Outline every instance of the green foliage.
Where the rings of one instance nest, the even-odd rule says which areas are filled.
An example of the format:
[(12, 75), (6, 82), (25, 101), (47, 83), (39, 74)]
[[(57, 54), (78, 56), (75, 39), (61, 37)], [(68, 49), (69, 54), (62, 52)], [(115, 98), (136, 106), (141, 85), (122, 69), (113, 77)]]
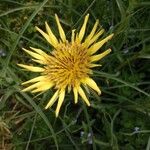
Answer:
[[(150, 70), (149, 60), (150, 56), (150, 23), (149, 19), (150, 13), (150, 2), (143, 0), (114, 0), (112, 1), (106, 0), (31, 0), (1, 0), (0, 7), (0, 99), (0, 141), (0, 149), (33, 150), (41, 150), (58, 149), (62, 150), (83, 149), (106, 150), (110, 149), (115, 150), (137, 150), (150, 149), (150, 82), (149, 78)], [(44, 110), (44, 106), (53, 93), (53, 90), (40, 95), (36, 95), (21, 92), (21, 82), (33, 77), (33, 74), (22, 71), (16, 64), (26, 62), (30, 63), (29, 57), (24, 54), (21, 48), (31, 46), (40, 48), (46, 51), (51, 51), (52, 49), (36, 31), (34, 26), (38, 26), (44, 29), (44, 22), (47, 21), (58, 38), (58, 33), (54, 17), (55, 12), (59, 16), (69, 39), (71, 29), (76, 28), (79, 30), (85, 14), (89, 13), (90, 17), (87, 32), (88, 34), (96, 19), (99, 19), (101, 24), (106, 31), (104, 36), (111, 33), (115, 34), (112, 40), (102, 47), (102, 51), (108, 47), (112, 47), (113, 52), (101, 62), (103, 66), (94, 72), (93, 77), (102, 90), (102, 94), (99, 98), (92, 90), (89, 96), (92, 106), (88, 108), (82, 102), (74, 106), (73, 101), (72, 94), (67, 96), (61, 110), (60, 116), (56, 119), (54, 113), (54, 109)]]

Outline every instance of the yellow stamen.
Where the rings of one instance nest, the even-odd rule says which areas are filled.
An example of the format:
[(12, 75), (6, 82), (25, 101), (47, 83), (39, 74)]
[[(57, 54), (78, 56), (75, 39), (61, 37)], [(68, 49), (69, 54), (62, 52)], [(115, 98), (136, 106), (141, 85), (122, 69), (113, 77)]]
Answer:
[(34, 59), (32, 59), (33, 61), (39, 63), (39, 64), (43, 64), (43, 65), (48, 63), (45, 61)]

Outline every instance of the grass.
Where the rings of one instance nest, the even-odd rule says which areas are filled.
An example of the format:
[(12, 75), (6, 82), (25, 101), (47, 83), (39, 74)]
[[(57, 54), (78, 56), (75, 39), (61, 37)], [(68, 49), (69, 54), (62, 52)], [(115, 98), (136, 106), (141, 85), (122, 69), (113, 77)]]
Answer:
[[(150, 70), (149, 64), (150, 54), (150, 24), (149, 20), (150, 12), (150, 2), (143, 0), (115, 0), (111, 1), (107, 0), (65, 0), (61, 1), (57, 0), (49, 1), (51, 0), (32, 0), (28, 1), (22, 0), (1, 0), (0, 9), (0, 101), (0, 149), (5, 150), (9, 150), (13, 149), (20, 150), (27, 150), (31, 149), (42, 150), (56, 149), (65, 150), (95, 149), (106, 150), (110, 149), (115, 150), (135, 150), (140, 149), (150, 150), (150, 144), (150, 82), (149, 78)], [(102, 95), (99, 97), (93, 90), (89, 96), (92, 106), (88, 107), (80, 101), (77, 105), (73, 105), (73, 98), (72, 94), (66, 96), (60, 115), (56, 120), (54, 113), (54, 108), (47, 110), (43, 110), (47, 100), (53, 93), (53, 91), (48, 91), (40, 95), (36, 95), (28, 93), (21, 92), (21, 82), (33, 77), (33, 73), (24, 72), (16, 64), (30, 61), (29, 57), (20, 48), (28, 46), (38, 47), (48, 52), (52, 49), (36, 31), (34, 26), (44, 27), (44, 22), (48, 21), (56, 35), (58, 34), (54, 18), (54, 13), (58, 14), (69, 38), (71, 29), (75, 28), (80, 29), (84, 17), (88, 12), (90, 16), (87, 32), (91, 29), (96, 19), (99, 19), (101, 24), (105, 30), (105, 36), (111, 33), (115, 34), (112, 40), (101, 49), (112, 47), (113, 52), (108, 56), (102, 60), (102, 67), (95, 70), (93, 76), (96, 81), (102, 90)]]

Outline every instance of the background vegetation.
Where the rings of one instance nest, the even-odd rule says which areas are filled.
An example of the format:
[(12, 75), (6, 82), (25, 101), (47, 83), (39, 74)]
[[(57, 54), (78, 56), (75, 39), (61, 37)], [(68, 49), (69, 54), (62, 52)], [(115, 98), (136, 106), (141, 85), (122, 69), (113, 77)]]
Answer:
[[(150, 149), (150, 86), (149, 74), (150, 76), (150, 67), (149, 63), (150, 55), (150, 2), (146, 0), (58, 0), (0, 0), (0, 149), (3, 150), (48, 150), (52, 149), (69, 150), (91, 149), (96, 150), (139, 150)], [(99, 19), (101, 24), (106, 31), (104, 36), (113, 32), (115, 36), (109, 43), (102, 48), (104, 50), (108, 47), (112, 47), (113, 51), (111, 54), (102, 60), (103, 67), (97, 68), (93, 77), (102, 89), (102, 94), (100, 97), (93, 93), (89, 95), (92, 105), (90, 108), (84, 105), (81, 100), (77, 105), (73, 105), (73, 96), (71, 94), (66, 97), (59, 117), (56, 119), (54, 113), (55, 107), (48, 110), (44, 110), (44, 106), (53, 93), (53, 91), (49, 91), (41, 95), (21, 92), (21, 82), (32, 78), (34, 74), (21, 70), (16, 64), (20, 62), (29, 64), (32, 60), (22, 51), (22, 47), (28, 48), (29, 46), (38, 47), (46, 51), (50, 51), (52, 49), (34, 28), (36, 25), (44, 29), (44, 22), (48, 21), (54, 32), (58, 37), (58, 32), (54, 17), (55, 12), (59, 15), (64, 28), (69, 39), (71, 29), (75, 28), (80, 29), (84, 16), (90, 12), (90, 17), (87, 32), (88, 34), (96, 19)]]

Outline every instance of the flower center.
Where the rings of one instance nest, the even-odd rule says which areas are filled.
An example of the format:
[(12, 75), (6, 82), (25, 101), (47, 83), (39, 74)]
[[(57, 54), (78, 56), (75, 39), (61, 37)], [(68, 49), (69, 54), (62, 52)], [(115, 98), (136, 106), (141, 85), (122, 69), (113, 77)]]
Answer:
[(45, 66), (46, 70), (46, 75), (47, 73), (48, 78), (56, 84), (56, 88), (58, 88), (62, 87), (66, 88), (66, 86), (74, 86), (72, 87), (79, 85), (81, 80), (88, 76), (88, 73), (89, 75), (91, 71), (89, 68), (90, 61), (89, 56), (87, 53), (87, 49), (86, 49), (80, 44), (75, 43), (71, 44), (72, 43), (69, 43), (65, 44), (61, 44), (50, 54), (53, 54), (49, 57), (48, 64), (49, 65)]

